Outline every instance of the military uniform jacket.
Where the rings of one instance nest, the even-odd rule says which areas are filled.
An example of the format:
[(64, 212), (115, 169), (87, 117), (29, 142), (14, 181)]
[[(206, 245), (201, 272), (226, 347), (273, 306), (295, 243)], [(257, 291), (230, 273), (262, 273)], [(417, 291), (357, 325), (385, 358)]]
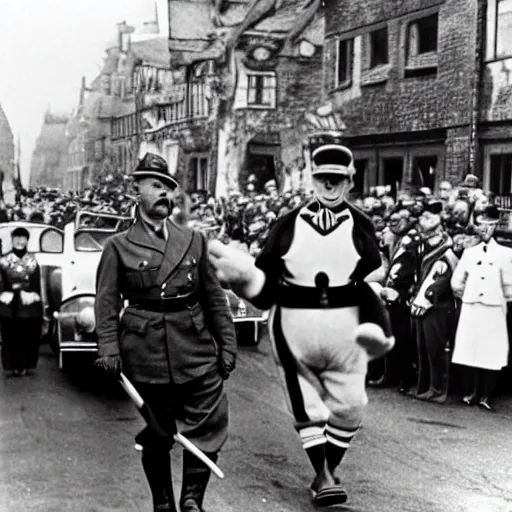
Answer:
[(0, 293), (5, 291), (14, 292), (14, 296), (12, 301), (8, 306), (0, 302), (0, 317), (13, 319), (20, 318), (37, 318), (43, 316), (43, 312), (41, 300), (35, 302), (29, 305), (22, 305), (19, 293), (22, 290), (28, 292), (34, 292), (41, 296), (40, 268), (34, 255), (29, 253), (20, 258), (13, 251), (0, 258)]
[[(116, 235), (109, 239), (105, 245), (97, 272), (97, 292), (95, 306), (99, 356), (121, 355), (123, 370), (129, 378), (139, 382), (162, 383), (172, 382), (183, 383), (203, 374), (216, 365), (219, 348), (234, 354), (236, 350), (236, 338), (231, 315), (227, 307), (226, 297), (208, 260), (205, 238), (199, 233), (166, 220), (167, 241), (159, 239), (142, 220), (138, 219), (128, 231)], [(130, 305), (122, 309), (123, 300), (133, 304), (142, 304), (146, 301), (156, 301), (178, 295), (197, 297), (181, 310), (173, 312), (159, 312)]]

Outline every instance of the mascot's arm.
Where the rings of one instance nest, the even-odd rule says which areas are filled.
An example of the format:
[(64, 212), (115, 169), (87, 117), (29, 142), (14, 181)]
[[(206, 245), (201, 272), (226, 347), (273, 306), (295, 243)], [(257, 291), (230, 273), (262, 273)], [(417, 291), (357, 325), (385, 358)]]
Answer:
[(210, 260), (214, 267), (221, 282), (228, 283), (237, 294), (247, 299), (259, 309), (265, 310), (270, 308), (275, 303), (277, 289), (284, 270), (282, 256), (289, 247), (293, 233), (293, 222), (296, 217), (289, 214), (276, 222), (270, 231), (269, 236), (262, 251), (256, 260), (247, 252), (232, 246), (227, 246), (216, 240), (209, 242), (209, 252)]

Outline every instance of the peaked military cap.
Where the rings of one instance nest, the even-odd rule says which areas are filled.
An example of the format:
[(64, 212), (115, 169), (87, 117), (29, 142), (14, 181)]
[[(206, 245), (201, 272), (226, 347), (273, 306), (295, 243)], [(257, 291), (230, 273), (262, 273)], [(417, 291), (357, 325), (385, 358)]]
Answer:
[(178, 183), (173, 176), (169, 173), (167, 162), (161, 156), (151, 153), (146, 153), (142, 159), (139, 162), (135, 170), (133, 171), (132, 176), (134, 179), (138, 179), (150, 177), (153, 177), (158, 179), (165, 183), (173, 189), (178, 187)]
[(354, 166), (352, 153), (347, 147), (337, 144), (325, 144), (315, 149), (312, 154), (312, 175), (327, 174), (343, 175), (352, 178), (356, 171)]

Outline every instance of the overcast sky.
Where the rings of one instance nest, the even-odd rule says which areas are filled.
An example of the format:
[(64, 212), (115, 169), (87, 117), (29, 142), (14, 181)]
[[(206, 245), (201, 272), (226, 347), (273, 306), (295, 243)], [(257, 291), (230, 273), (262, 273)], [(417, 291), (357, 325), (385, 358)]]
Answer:
[[(126, 20), (128, 24), (140, 28), (143, 22), (153, 18), (155, 0), (0, 0), (0, 103), (10, 122), (15, 138), (19, 135), (21, 140), (22, 182), (27, 183), (32, 152), (43, 121), (43, 117), (48, 108), (55, 113), (67, 113), (77, 106), (81, 77), (85, 75), (88, 83), (96, 76), (102, 64), (106, 44), (117, 37), (117, 23)], [(167, 0), (157, 0), (161, 35), (167, 35)]]

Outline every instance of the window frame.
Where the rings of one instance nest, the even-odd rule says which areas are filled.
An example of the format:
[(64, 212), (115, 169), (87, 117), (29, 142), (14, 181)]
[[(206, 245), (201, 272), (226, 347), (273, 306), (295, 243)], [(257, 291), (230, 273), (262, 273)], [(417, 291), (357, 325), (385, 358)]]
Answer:
[[(335, 89), (347, 88), (351, 86), (353, 81), (354, 62), (354, 37), (349, 37), (345, 38), (336, 38), (336, 50), (335, 73)], [(345, 53), (345, 57), (347, 64), (346, 79), (340, 82), (340, 49), (342, 44), (346, 44)]]
[[(371, 70), (376, 68), (382, 66), (389, 64), (390, 60), (389, 49), (389, 33), (388, 26), (387, 24), (376, 29), (372, 30), (368, 33), (368, 69)], [(385, 62), (374, 62), (375, 55), (374, 46), (374, 36), (380, 32), (385, 32), (385, 38), (386, 58)]]
[[(247, 72), (247, 97), (246, 95), (247, 108), (258, 109), (273, 109), (277, 108), (277, 76), (275, 72), (252, 72)], [(251, 92), (254, 88), (251, 85), (251, 79), (261, 80), (261, 88), (259, 89), (259, 93), (261, 102), (251, 101)], [(263, 103), (263, 100), (265, 89), (271, 90), (271, 97), (269, 103)], [(265, 79), (273, 79), (273, 87), (265, 86)], [(258, 90), (256, 87), (255, 92), (255, 100), (258, 100)]]
[(498, 43), (499, 13), (499, 4), (506, 1), (511, 1), (509, 0), (489, 0), (488, 2), (486, 15), (487, 23), (487, 29), (492, 28), (492, 31), (488, 29), (485, 44), (485, 62), (492, 62), (504, 60), (512, 58), (512, 46), (509, 53), (498, 55)]
[[(403, 78), (410, 78), (437, 75), (439, 50), (439, 29), (440, 25), (439, 6), (417, 14), (413, 17), (407, 17), (404, 21), (402, 33), (403, 49), (402, 53), (403, 57)], [(418, 24), (423, 20), (434, 17), (434, 15), (437, 19), (437, 30), (435, 48), (437, 49), (419, 53), (419, 36), (416, 44), (418, 48), (416, 54), (412, 55), (411, 48), (411, 30), (414, 24)]]

